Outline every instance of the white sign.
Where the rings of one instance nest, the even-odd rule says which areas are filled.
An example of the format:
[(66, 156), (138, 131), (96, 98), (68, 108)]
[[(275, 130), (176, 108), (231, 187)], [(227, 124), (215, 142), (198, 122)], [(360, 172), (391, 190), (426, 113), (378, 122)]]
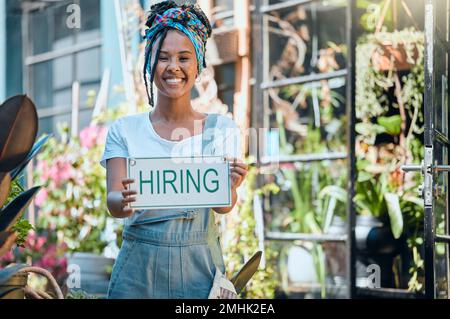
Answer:
[(127, 161), (128, 178), (134, 179), (134, 183), (130, 185), (130, 189), (137, 191), (136, 201), (130, 204), (130, 208), (139, 209), (195, 208), (206, 207), (226, 207), (231, 205), (230, 170), (229, 162), (225, 158), (208, 156), (209, 157), (171, 158), (132, 158)]

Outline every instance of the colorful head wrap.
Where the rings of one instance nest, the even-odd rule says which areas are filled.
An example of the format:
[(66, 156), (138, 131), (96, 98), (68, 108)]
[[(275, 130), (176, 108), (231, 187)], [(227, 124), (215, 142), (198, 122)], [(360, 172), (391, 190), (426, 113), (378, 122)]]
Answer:
[[(191, 6), (171, 7), (166, 10), (162, 9), (160, 13), (156, 13), (147, 24), (148, 28), (145, 32), (146, 45), (145, 52), (144, 79), (148, 95), (147, 74), (150, 74), (150, 81), (152, 84), (154, 76), (153, 67), (151, 61), (151, 55), (154, 45), (158, 38), (162, 38), (156, 55), (155, 65), (163, 42), (169, 29), (175, 29), (185, 34), (190, 40), (194, 46), (197, 60), (198, 70), (199, 75), (206, 66), (205, 55), (207, 38), (208, 39), (211, 32), (211, 28), (208, 21), (206, 26), (204, 21), (194, 12), (201, 9), (196, 5), (192, 7)], [(149, 95), (149, 102), (153, 106), (153, 86), (150, 84), (151, 95)], [(176, 5), (171, 1), (165, 3), (172, 6)]]
[[(205, 48), (208, 35), (206, 26), (198, 19), (196, 15), (183, 8), (173, 8), (166, 11), (161, 15), (156, 15), (153, 25), (145, 31), (145, 37), (147, 41), (146, 50), (146, 54), (150, 55), (153, 45), (156, 41), (155, 37), (157, 37), (163, 29), (172, 28), (183, 32), (190, 40), (194, 46), (198, 63), (198, 70), (200, 74), (204, 67), (205, 53), (206, 48)], [(151, 65), (146, 71), (150, 72)]]

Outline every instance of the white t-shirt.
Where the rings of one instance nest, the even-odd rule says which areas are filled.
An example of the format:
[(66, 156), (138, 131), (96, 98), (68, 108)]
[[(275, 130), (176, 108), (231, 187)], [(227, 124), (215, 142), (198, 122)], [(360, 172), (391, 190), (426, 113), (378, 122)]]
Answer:
[[(110, 126), (106, 140), (105, 150), (101, 161), (101, 165), (106, 168), (106, 160), (112, 158), (120, 157), (125, 158), (153, 157), (181, 157), (202, 156), (202, 134), (197, 134), (179, 141), (171, 141), (160, 137), (154, 129), (149, 118), (149, 113), (142, 113), (136, 115), (126, 116), (117, 120)], [(238, 127), (232, 119), (222, 115), (218, 115), (214, 133), (214, 137), (213, 144), (208, 146), (206, 151), (211, 153), (205, 155), (240, 157), (240, 133)]]
[[(222, 115), (218, 115), (217, 121), (214, 129), (208, 133), (213, 135), (214, 139), (207, 144), (206, 153), (202, 154), (202, 133), (185, 138), (181, 141), (171, 141), (160, 137), (154, 129), (149, 118), (149, 112), (123, 117), (117, 120), (110, 126), (106, 140), (104, 153), (100, 164), (106, 168), (106, 160), (113, 158), (168, 157), (188, 157), (206, 155), (223, 156), (236, 158), (240, 158), (240, 130), (232, 119)], [(142, 215), (142, 211), (137, 211), (131, 218), (127, 219), (126, 225), (138, 219)], [(161, 213), (160, 209), (157, 213)]]

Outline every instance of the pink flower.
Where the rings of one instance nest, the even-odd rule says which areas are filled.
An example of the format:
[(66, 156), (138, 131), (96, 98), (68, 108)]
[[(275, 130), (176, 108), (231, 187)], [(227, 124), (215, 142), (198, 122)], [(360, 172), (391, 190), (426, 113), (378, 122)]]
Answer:
[(49, 179), (54, 182), (55, 186), (57, 187), (59, 186), (61, 182), (66, 181), (73, 177), (74, 175), (73, 167), (70, 163), (59, 160), (49, 169), (48, 174)]
[(4, 263), (6, 264), (10, 263), (14, 261), (14, 255), (12, 251), (8, 251), (6, 254), (1, 257), (0, 258), (0, 263)]
[(92, 125), (80, 131), (80, 143), (82, 147), (90, 149), (94, 146), (95, 146), (96, 142), (101, 141), (105, 138), (106, 134), (106, 128), (101, 126)]
[(48, 166), (46, 161), (40, 160), (37, 163), (37, 170), (39, 173), (41, 177), (41, 181), (44, 182), (48, 180), (49, 176), (49, 171)]
[(67, 180), (71, 178), (73, 174), (72, 173), (72, 167), (69, 163), (65, 162), (67, 163), (59, 163), (59, 176), (62, 181)]
[(47, 241), (47, 238), (44, 236), (40, 236), (36, 239), (34, 248), (36, 251), (40, 251), (43, 247)]
[(35, 198), (35, 205), (39, 207), (43, 207), (42, 206), (48, 197), (48, 193), (46, 189), (44, 188), (38, 192), (38, 193)]
[(49, 169), (48, 174), (49, 179), (53, 180), (57, 186), (58, 184), (59, 186), (59, 176), (58, 169), (57, 165), (54, 165)]

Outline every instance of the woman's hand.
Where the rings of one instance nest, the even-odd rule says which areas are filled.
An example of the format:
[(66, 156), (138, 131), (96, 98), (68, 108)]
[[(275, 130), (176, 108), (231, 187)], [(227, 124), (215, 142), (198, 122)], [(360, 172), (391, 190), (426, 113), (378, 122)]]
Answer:
[(133, 179), (122, 179), (122, 184), (124, 188), (121, 193), (122, 194), (122, 198), (121, 202), (122, 206), (122, 211), (126, 214), (130, 214), (130, 216), (133, 212), (133, 209), (127, 206), (131, 203), (136, 201), (136, 197), (132, 195), (137, 195), (137, 191), (129, 190), (129, 185), (134, 183), (136, 181)]
[(227, 158), (228, 161), (230, 161), (230, 170), (231, 188), (231, 192), (232, 198), (231, 205), (227, 207), (223, 207), (213, 208), (216, 213), (220, 214), (224, 214), (228, 213), (232, 210), (235, 205), (237, 201), (237, 193), (236, 189), (241, 185), (246, 176), (248, 172), (248, 166), (241, 161), (237, 159), (233, 158)]
[(126, 158), (113, 158), (107, 160), (106, 164), (107, 170), (107, 207), (112, 216), (119, 218), (127, 218), (133, 214), (133, 210), (127, 206), (132, 202), (136, 201), (135, 196), (137, 192), (129, 190), (129, 185), (135, 182), (133, 179), (127, 179), (126, 164)]
[(231, 188), (233, 189), (237, 189), (242, 183), (248, 173), (248, 166), (241, 161), (235, 158), (230, 158), (229, 161), (231, 162), (230, 165), (231, 173), (230, 171), (231, 183)]

